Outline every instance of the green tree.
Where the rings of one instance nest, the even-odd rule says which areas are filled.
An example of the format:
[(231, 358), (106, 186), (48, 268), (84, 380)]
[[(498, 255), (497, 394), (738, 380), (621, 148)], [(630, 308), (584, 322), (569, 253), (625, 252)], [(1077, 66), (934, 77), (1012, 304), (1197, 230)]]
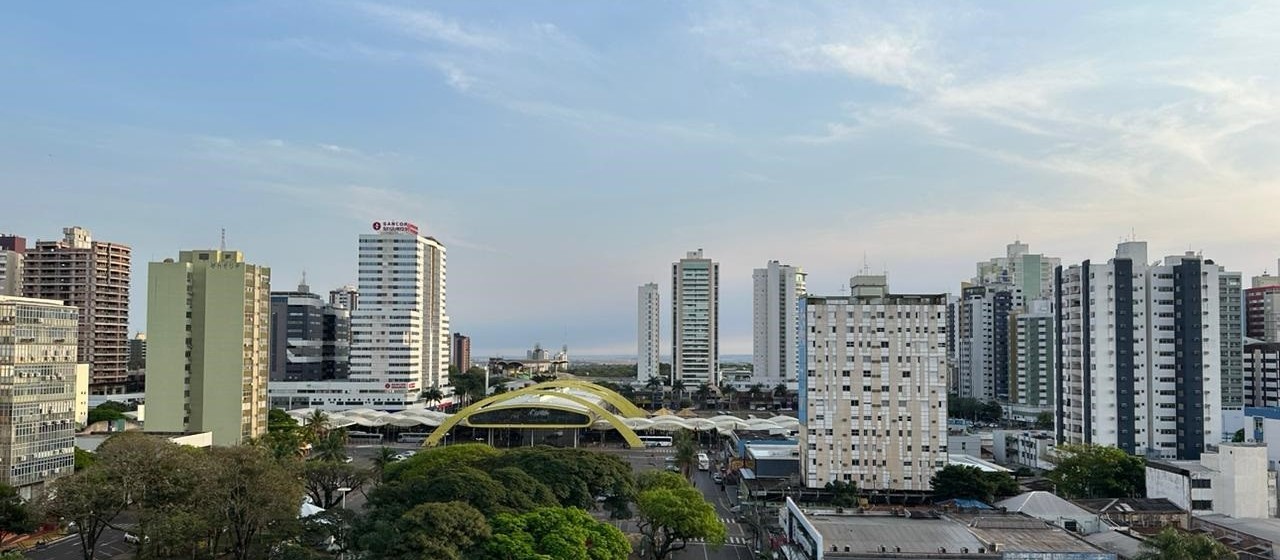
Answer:
[(1187, 533), (1173, 527), (1167, 527), (1157, 534), (1148, 538), (1141, 545), (1142, 551), (1134, 560), (1235, 560), (1238, 556), (1222, 543), (1203, 533)]
[(750, 386), (747, 393), (750, 401), (753, 405), (758, 402), (765, 393), (765, 389), (762, 383), (757, 383)]
[(421, 399), (426, 402), (429, 406), (435, 403), (439, 403), (444, 399), (444, 395), (440, 388), (435, 386), (432, 386), (422, 392)]
[(74, 450), (74, 471), (78, 472), (90, 467), (96, 462), (96, 456), (91, 452), (76, 447)]
[(321, 410), (313, 410), (306, 418), (301, 428), (301, 434), (304, 442), (313, 444), (326, 437), (330, 429), (330, 420), (328, 414)]
[(23, 501), (14, 488), (4, 484), (0, 484), (0, 545), (3, 545), (11, 538), (32, 532), (36, 529), (39, 520), (28, 504)]
[(1045, 410), (1037, 415), (1035, 423), (1035, 428), (1041, 430), (1050, 430), (1054, 429), (1055, 421), (1053, 413)]
[(124, 492), (119, 489), (102, 469), (92, 468), (56, 480), (52, 486), (53, 491), (47, 494), (48, 499), (43, 508), (52, 518), (64, 520), (75, 524), (77, 528), (76, 535), (84, 560), (93, 560), (96, 555), (96, 546), (105, 530), (114, 526), (119, 516), (129, 506)]
[(264, 449), (254, 446), (215, 447), (207, 451), (206, 455), (212, 467), (208, 479), (202, 483), (205, 490), (202, 494), (207, 510), (217, 517), (226, 531), (233, 557), (237, 560), (265, 557), (265, 550), (273, 543), (268, 537), (283, 540), (275, 529), (295, 522), (303, 496), (302, 483), (296, 475), (271, 457)]
[(697, 449), (691, 432), (687, 430), (681, 429), (675, 433), (674, 443), (675, 451), (675, 462), (686, 479), (691, 479), (695, 470), (697, 459)]
[(348, 492), (359, 491), (370, 479), (372, 473), (368, 470), (358, 467), (353, 464), (328, 461), (309, 461), (304, 464), (302, 480), (306, 494), (316, 506), (326, 509), (339, 505), (343, 499), (344, 493), (339, 491), (340, 488), (349, 488)]
[(347, 459), (346, 449), (347, 441), (347, 434), (345, 429), (333, 429), (319, 435), (317, 439), (313, 441), (313, 447), (311, 453), (311, 459), (324, 462), (340, 462)]
[(451, 466), (472, 466), (501, 455), (501, 451), (482, 443), (466, 443), (422, 450), (406, 460), (393, 463), (386, 467), (383, 478), (388, 482), (393, 482), (418, 478), (428, 478), (435, 469)]
[(699, 404), (705, 407), (713, 391), (711, 385), (706, 382), (702, 382), (696, 389), (694, 393), (697, 399)]
[(664, 560), (674, 552), (686, 548), (688, 540), (698, 538), (716, 546), (723, 544), (726, 534), (725, 526), (720, 521), (713, 506), (705, 500), (701, 492), (692, 486), (686, 479), (673, 473), (650, 471), (637, 476), (638, 494), (636, 500), (639, 521), (638, 525), (642, 538), (642, 558), (649, 560)]
[(268, 432), (296, 432), (300, 427), (296, 419), (289, 415), (285, 410), (277, 408), (273, 408), (269, 410), (268, 419)]
[(373, 469), (373, 479), (379, 483), (385, 480), (385, 474), (389, 466), (396, 462), (397, 452), (392, 448), (386, 446), (382, 446), (372, 459)]
[(471, 402), (485, 398), (486, 374), (482, 368), (473, 368), (465, 372), (449, 377), (454, 390), (454, 394), (466, 402)]
[(975, 467), (960, 465), (948, 465), (934, 475), (931, 482), (935, 501), (942, 501), (955, 498), (964, 499), (974, 499), (990, 504), (999, 498), (1015, 495), (1019, 492), (1019, 484), (1006, 472), (985, 472)]
[(1239, 443), (1245, 441), (1245, 430), (1242, 428), (1238, 430), (1233, 434), (1232, 442)]
[(1054, 483), (1058, 494), (1073, 499), (1113, 498), (1138, 497), (1145, 495), (1145, 462), (1143, 458), (1131, 455), (1115, 447), (1092, 445), (1065, 445), (1057, 448), (1054, 460), (1056, 468), (1048, 473), (1047, 478)]
[(676, 379), (672, 382), (671, 386), (675, 399), (674, 399), (677, 403), (683, 400), (686, 385), (683, 379)]
[(90, 425), (104, 421), (114, 421), (124, 418), (125, 409), (123, 404), (113, 401), (108, 401), (90, 410), (88, 414), (87, 424)]
[(155, 527), (173, 510), (189, 506), (189, 498), (201, 481), (202, 475), (197, 450), (139, 432), (124, 432), (111, 437), (98, 448), (99, 464), (93, 468), (104, 470), (113, 485), (123, 492), (129, 511), (136, 522), (131, 532), (146, 538), (135, 543), (135, 556), (144, 556)]
[(856, 507), (859, 503), (860, 493), (856, 483), (834, 480), (825, 484), (825, 489), (831, 493), (832, 497), (832, 505), (839, 507)]
[(723, 402), (727, 402), (728, 406), (732, 407), (736, 404), (737, 392), (735, 388), (727, 383), (720, 386), (720, 393), (723, 398)]
[(407, 511), (391, 522), (385, 523), (367, 523), (361, 527), (357, 541), (358, 549), (369, 553), (369, 557), (390, 560), (423, 560), (427, 559), (460, 560), (477, 545), (488, 540), (491, 534), (490, 525), (481, 512), (464, 502), (446, 502), (423, 503)]
[(494, 519), (492, 538), (481, 547), (477, 560), (627, 560), (632, 547), (621, 531), (614, 526), (597, 521), (580, 508), (541, 508), (521, 515), (501, 514)]
[(504, 467), (515, 467), (552, 489), (560, 506), (588, 509), (595, 507), (597, 496), (610, 496), (623, 499), (622, 505), (616, 500), (608, 500), (605, 505), (618, 514), (617, 507), (625, 504), (625, 499), (634, 495), (634, 484), (630, 465), (617, 456), (580, 449), (539, 446), (512, 449), (483, 462), (488, 471)]
[(270, 455), (278, 461), (283, 462), (295, 461), (304, 457), (306, 452), (302, 429), (286, 430), (269, 431), (255, 440), (254, 444), (259, 446), (268, 451)]

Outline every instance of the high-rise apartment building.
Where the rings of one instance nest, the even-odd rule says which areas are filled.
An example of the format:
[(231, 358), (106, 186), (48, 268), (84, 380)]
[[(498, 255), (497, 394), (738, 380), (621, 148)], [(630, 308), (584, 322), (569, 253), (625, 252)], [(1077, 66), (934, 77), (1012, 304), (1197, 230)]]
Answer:
[(146, 334), (143, 332), (137, 332), (129, 341), (129, 356), (127, 368), (131, 371), (145, 370), (146, 362)]
[(147, 360), (146, 365), (146, 430), (154, 432), (212, 432), (214, 445), (238, 445), (265, 433), (267, 426), (267, 388), (269, 373), (271, 303), (270, 298), (270, 269), (246, 262), (242, 252), (225, 250), (181, 251), (178, 259), (148, 264)]
[(1034, 422), (1041, 413), (1053, 411), (1055, 363), (1054, 348), (1054, 317), (1051, 301), (1044, 299), (1029, 300), (1023, 310), (1013, 312), (1010, 317), (1009, 352), (1010, 375), (1009, 394), (1006, 405), (1009, 417), (1026, 422)]
[(719, 264), (704, 256), (701, 248), (687, 253), (686, 257), (672, 264), (673, 380), (679, 379), (688, 386), (695, 386), (702, 383), (718, 384), (719, 364), (718, 329), (719, 307)]
[(419, 235), (416, 225), (404, 222), (374, 222), (375, 233), (359, 235), (359, 303), (352, 320), (351, 381), (377, 384), (385, 389), (376, 408), (399, 409), (418, 403), (423, 389), (436, 386), (449, 395), (448, 365), (451, 340), (446, 304), (446, 249), (437, 239)]
[(955, 336), (957, 347), (953, 353), (956, 369), (953, 373), (958, 396), (986, 401), (1007, 401), (1009, 394), (1010, 357), (1009, 350), (1009, 319), (1018, 298), (1010, 284), (964, 286), (959, 300), (954, 304)]
[(452, 342), (450, 356), (451, 363), (458, 372), (465, 372), (471, 368), (472, 361), (471, 356), (471, 341), (470, 337), (456, 332), (452, 334)]
[(1243, 362), (1244, 327), (1244, 315), (1242, 303), (1242, 273), (1226, 271), (1220, 264), (1218, 267), (1219, 287), (1220, 334), (1217, 338), (1219, 343), (1218, 356), (1221, 364), (1220, 379), (1223, 410), (1241, 410), (1243, 406), (1244, 369)]
[(38, 494), (46, 484), (73, 471), (76, 423), (76, 409), (78, 310), (59, 301), (0, 296), (0, 482), (15, 488), (27, 500)]
[(1010, 336), (1010, 314), (1025, 311), (1027, 302), (1052, 297), (1054, 269), (1060, 264), (1060, 259), (1030, 252), (1028, 244), (1016, 241), (1006, 246), (1006, 255), (977, 263), (975, 276), (961, 287), (961, 297), (951, 306), (949, 335), (952, 339), (949, 358), (952, 368), (951, 389), (961, 397), (1008, 403), (1011, 393), (1010, 385), (1014, 374)]
[(100, 394), (123, 392), (127, 378), (129, 322), (129, 295), (131, 272), (131, 248), (121, 244), (93, 240), (89, 231), (79, 227), (64, 228), (64, 239), (60, 241), (39, 241), (25, 255), (23, 296), (56, 300), (79, 308), (79, 361), (90, 364), (91, 391)]
[(1151, 457), (1194, 460), (1221, 437), (1223, 397), (1221, 385), (1223, 364), (1220, 337), (1231, 335), (1221, 327), (1221, 268), (1193, 253), (1165, 258), (1164, 262), (1148, 265), (1146, 242), (1131, 241), (1120, 244), (1115, 257), (1103, 265), (1089, 262), (1057, 269), (1055, 303), (1057, 370), (1056, 428), (1059, 442), (1100, 444)]
[(354, 312), (358, 307), (359, 293), (355, 286), (347, 285), (340, 288), (329, 291), (329, 301), (330, 305), (340, 305), (346, 308), (350, 312)]
[(1010, 291), (1019, 299), (1015, 304), (1020, 306), (1026, 300), (1052, 297), (1054, 272), (1061, 259), (1028, 252), (1029, 246), (1019, 241), (1006, 246), (1006, 256), (993, 258), (977, 264), (977, 273), (971, 283), (975, 285), (992, 285), (1001, 284), (1010, 286)]
[(26, 239), (15, 235), (0, 235), (0, 295), (19, 296), (24, 296), (23, 283), (23, 272), (26, 249)]
[(1266, 274), (1252, 278), (1251, 288), (1244, 290), (1245, 308), (1245, 336), (1264, 342), (1280, 342), (1280, 276)]
[(781, 264), (777, 261), (770, 261), (765, 268), (753, 270), (753, 381), (771, 389), (779, 384), (785, 384), (791, 390), (797, 390), (801, 369), (798, 354), (801, 343), (800, 324), (800, 299), (806, 295), (805, 274), (799, 267)]
[(946, 295), (890, 294), (885, 276), (854, 276), (850, 296), (806, 296), (801, 327), (806, 336), (801, 357), (807, 368), (800, 382), (802, 435), (801, 446), (801, 473), (807, 487), (820, 487), (831, 481), (855, 482), (862, 489), (930, 490), (933, 473), (947, 465)]
[(1280, 343), (1268, 342), (1251, 342), (1243, 346), (1243, 407), (1280, 407)]
[(646, 283), (638, 287), (637, 304), (637, 379), (643, 381), (658, 377), (660, 372), (659, 352), (660, 348), (660, 296), (658, 283)]
[(271, 292), (271, 324), (270, 381), (306, 381), (346, 379), (349, 373), (349, 356), (351, 336), (350, 313), (344, 306), (326, 304), (320, 296), (311, 292), (309, 286), (301, 283), (295, 292)]

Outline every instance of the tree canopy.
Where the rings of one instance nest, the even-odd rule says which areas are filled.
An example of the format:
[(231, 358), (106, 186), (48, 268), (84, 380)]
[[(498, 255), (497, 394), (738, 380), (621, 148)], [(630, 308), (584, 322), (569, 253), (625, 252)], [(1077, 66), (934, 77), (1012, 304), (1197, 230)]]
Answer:
[(646, 560), (662, 560), (669, 557), (671, 553), (685, 548), (689, 540), (697, 538), (713, 545), (723, 544), (727, 531), (718, 517), (713, 505), (707, 502), (700, 491), (693, 487), (684, 477), (674, 473), (649, 471), (641, 474), (637, 477), (638, 494), (636, 499), (639, 521), (639, 528), (643, 538), (641, 554)]
[(576, 508), (542, 508), (523, 514), (501, 514), (494, 519), (491, 538), (474, 558), (478, 560), (626, 560), (631, 552), (631, 546), (621, 531), (614, 526), (597, 521), (584, 511)]
[(1141, 544), (1142, 551), (1134, 560), (1236, 560), (1237, 555), (1226, 546), (1205, 533), (1187, 533), (1172, 527), (1167, 527), (1159, 533), (1150, 537)]
[(1092, 445), (1065, 445), (1057, 448), (1055, 455), (1056, 468), (1048, 474), (1048, 479), (1055, 484), (1058, 494), (1073, 499), (1140, 497), (1145, 495), (1145, 462), (1143, 458), (1131, 455), (1115, 447)]
[(991, 503), (1000, 498), (1016, 495), (1020, 489), (1017, 483), (1007, 472), (985, 472), (975, 467), (963, 465), (949, 465), (934, 474), (931, 482), (936, 502), (951, 499), (974, 499), (987, 503)]

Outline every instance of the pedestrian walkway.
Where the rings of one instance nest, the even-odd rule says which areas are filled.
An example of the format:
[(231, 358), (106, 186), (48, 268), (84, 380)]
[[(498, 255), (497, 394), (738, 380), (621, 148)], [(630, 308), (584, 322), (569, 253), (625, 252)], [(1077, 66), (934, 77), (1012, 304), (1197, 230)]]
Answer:
[[(734, 545), (740, 545), (744, 546), (750, 544), (751, 539), (747, 537), (730, 536), (725, 539), (725, 545), (733, 546)], [(689, 544), (704, 544), (706, 541), (702, 538), (692, 538), (687, 540)]]

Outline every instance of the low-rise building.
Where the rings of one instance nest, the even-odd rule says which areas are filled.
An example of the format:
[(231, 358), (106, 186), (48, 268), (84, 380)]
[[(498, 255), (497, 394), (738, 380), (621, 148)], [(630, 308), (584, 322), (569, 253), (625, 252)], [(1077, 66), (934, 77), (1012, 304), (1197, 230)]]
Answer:
[(1276, 512), (1276, 474), (1267, 468), (1267, 450), (1265, 446), (1247, 443), (1224, 443), (1216, 448), (1210, 447), (1198, 461), (1148, 461), (1146, 469), (1146, 482), (1147, 496), (1151, 498), (1165, 498), (1196, 515), (1217, 513), (1237, 518), (1261, 518), (1274, 517)]
[(1041, 491), (1032, 491), (998, 502), (994, 506), (1008, 512), (1023, 514), (1067, 530), (1085, 535), (1107, 530), (1098, 515), (1082, 508), (1049, 492)]
[(1096, 514), (1107, 524), (1118, 529), (1132, 529), (1144, 532), (1157, 532), (1165, 527), (1173, 526), (1188, 530), (1191, 525), (1191, 516), (1189, 511), (1178, 506), (1169, 500), (1160, 498), (1104, 498), (1096, 499), (1075, 500), (1073, 503), (1088, 511)]
[(996, 462), (1015, 468), (1024, 467), (1041, 470), (1051, 470), (1057, 466), (1053, 461), (1056, 442), (1053, 433), (1049, 431), (1027, 431), (996, 431), (993, 435), (993, 455)]

